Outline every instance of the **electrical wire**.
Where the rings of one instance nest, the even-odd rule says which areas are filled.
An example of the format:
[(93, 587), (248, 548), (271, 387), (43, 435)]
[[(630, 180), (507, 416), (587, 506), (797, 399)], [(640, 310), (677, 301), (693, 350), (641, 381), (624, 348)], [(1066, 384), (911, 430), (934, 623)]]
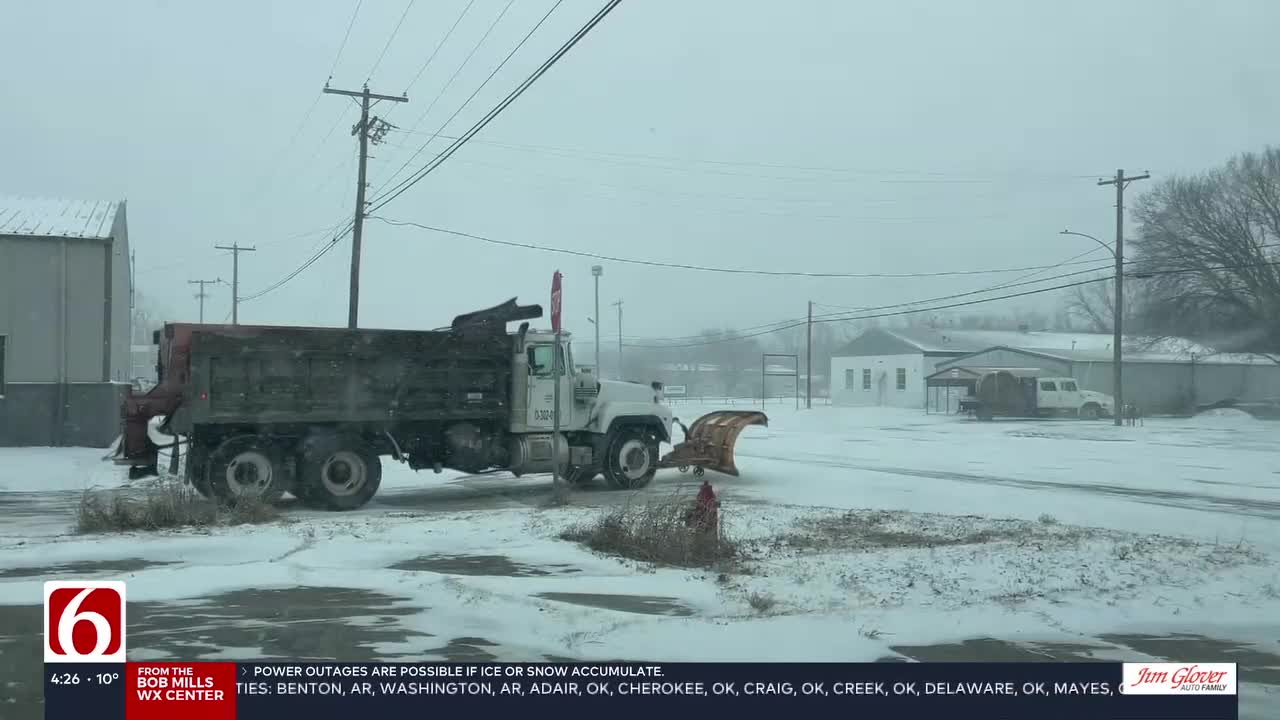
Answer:
[(327, 241), (307, 260), (294, 270), (279, 280), (265, 288), (254, 293), (240, 298), (241, 302), (256, 300), (282, 287), (307, 269), (335, 247), (340, 240), (352, 229), (355, 221), (348, 221), (343, 228)]
[[(395, 226), (409, 226), (430, 231), (462, 237), (502, 246), (511, 247), (645, 266), (728, 274), (783, 277), (834, 278), (853, 278), (862, 279), (879, 278), (892, 279), (1001, 274), (1054, 268), (1062, 265), (1042, 265), (995, 269), (942, 271), (917, 273), (854, 273), (791, 271), (779, 271), (723, 267), (644, 260), (504, 240), (413, 222), (395, 220), (370, 214), (369, 219), (377, 220)], [(1095, 263), (1098, 261), (1076, 261), (1078, 264)]]
[[(428, 116), (470, 61), (514, 3), (514, 0), (508, 0), (500, 13), (495, 17), (486, 30), (451, 76), (424, 111), (414, 123), (410, 130), (416, 130)], [(421, 147), (413, 156), (406, 161), (380, 186), (375, 190), (374, 195), (393, 182), (405, 168), (409, 166), (422, 150)]]
[(404, 10), (387, 41), (386, 42), (374, 65), (370, 70), (367, 76), (366, 83), (370, 81), (376, 71), (380, 66), (412, 7), (413, 7), (415, 0), (408, 0)]
[(422, 168), (385, 195), (375, 199), (375, 204), (370, 208), (371, 212), (381, 208), (398, 197), (437, 168), (469, 140), (477, 134), (539, 79), (610, 13), (622, 0), (609, 0), (590, 20), (524, 81), (466, 132)]
[[(1113, 276), (1105, 275), (1100, 277), (989, 298), (984, 298), (936, 306), (892, 312), (831, 317), (812, 320), (816, 323), (842, 322), (900, 316), (957, 308), (1033, 295), (1114, 280)], [(673, 344), (631, 344), (630, 347), (662, 349), (693, 347), (717, 344), (767, 335), (806, 325), (808, 320), (799, 320), (794, 323), (766, 331), (736, 335), (727, 335), (723, 338), (701, 342)], [(1206, 270), (1220, 270), (1247, 267), (1273, 266), (1280, 265), (1280, 261), (1275, 262), (1251, 263), (1233, 266), (1221, 266), (1209, 268), (1191, 268), (1145, 272), (1125, 273), (1126, 277), (1146, 278), (1156, 276), (1202, 272)]]
[(331, 67), (331, 70), (328, 76), (328, 80), (332, 80), (333, 75), (336, 71), (340, 60), (344, 51), (363, 2), (363, 0), (357, 0), (355, 7)]
[(554, 4), (490, 73), (485, 79), (471, 94), (437, 129), (408, 160), (397, 169), (382, 187), (386, 187), (434, 141), (439, 135), (471, 102), (488, 83), (525, 44), (561, 4), (564, 0), (557, 0)]
[(444, 45), (474, 4), (476, 0), (470, 0), (449, 29), (437, 44), (427, 59), (419, 69), (406, 87), (403, 95), (407, 96), (409, 91), (421, 77), (435, 58)]
[[(938, 171), (912, 170), (880, 168), (876, 169), (832, 166), (812, 166), (739, 160), (719, 160), (654, 154), (591, 150), (543, 144), (514, 143), (491, 140), (473, 140), (478, 143), (503, 148), (531, 152), (537, 152), (570, 158), (608, 161), (612, 158), (623, 159), (637, 159), (718, 166), (866, 175), (899, 175), (967, 179), (974, 182), (992, 180), (998, 177), (1025, 183), (1027, 176), (1021, 173), (990, 175), (986, 173), (954, 173)], [(1041, 180), (1072, 181), (1096, 178), (1096, 174), (1046, 174), (1032, 175)], [(631, 166), (685, 171), (694, 169), (644, 164), (624, 163)], [(806, 180), (811, 178), (800, 178), (763, 175), (745, 175), (751, 177)], [(398, 134), (425, 135), (429, 133), (398, 129), (391, 132)], [(440, 139), (457, 140), (458, 136), (438, 135)]]

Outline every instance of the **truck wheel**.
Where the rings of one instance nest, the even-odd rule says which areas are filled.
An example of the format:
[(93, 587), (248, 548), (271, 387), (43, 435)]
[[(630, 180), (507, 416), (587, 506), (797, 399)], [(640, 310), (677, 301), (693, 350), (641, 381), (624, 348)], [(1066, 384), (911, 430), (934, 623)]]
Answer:
[(1101, 414), (1099, 405), (1092, 403), (1087, 403), (1078, 410), (1078, 417), (1083, 420), (1095, 420), (1099, 418)]
[(232, 502), (241, 499), (259, 499), (270, 504), (280, 499), (287, 483), (286, 471), (281, 450), (271, 439), (254, 435), (240, 435), (225, 440), (210, 453), (207, 464), (207, 481), (202, 481), (199, 476), (193, 477), (195, 489), (205, 495), (205, 488), (222, 501)]
[(648, 485), (656, 474), (659, 447), (651, 431), (640, 428), (623, 427), (615, 431), (607, 446), (603, 474), (610, 485), (616, 489), (637, 489)]
[(309, 440), (299, 461), (301, 471), (297, 486), (300, 500), (310, 506), (341, 511), (356, 509), (366, 504), (376, 493), (380, 485), (382, 467), (380, 459), (366, 444), (355, 438), (323, 437)]

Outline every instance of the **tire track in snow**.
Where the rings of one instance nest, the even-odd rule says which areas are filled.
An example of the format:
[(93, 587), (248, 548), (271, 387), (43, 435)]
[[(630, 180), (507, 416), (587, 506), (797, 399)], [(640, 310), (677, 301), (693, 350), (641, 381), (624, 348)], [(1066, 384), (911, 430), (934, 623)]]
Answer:
[(1280, 520), (1280, 502), (1245, 498), (1235, 498), (1173, 490), (1145, 489), (1098, 483), (1074, 483), (1051, 480), (1032, 480), (981, 474), (869, 465), (864, 465), (831, 459), (827, 456), (804, 454), (788, 457), (750, 453), (737, 450), (738, 455), (762, 459), (846, 469), (940, 480), (954, 480), (978, 484), (997, 485), (1033, 490), (1051, 489), (1082, 493), (1116, 496), (1149, 504), (1186, 509), (1219, 511), (1271, 520)]

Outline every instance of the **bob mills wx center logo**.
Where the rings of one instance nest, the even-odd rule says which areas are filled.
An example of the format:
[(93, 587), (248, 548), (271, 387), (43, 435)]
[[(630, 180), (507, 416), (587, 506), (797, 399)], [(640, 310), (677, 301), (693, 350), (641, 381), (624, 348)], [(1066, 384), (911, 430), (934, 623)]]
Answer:
[(1237, 695), (1237, 672), (1235, 663), (1184, 664), (1180, 663), (1123, 663), (1123, 679), (1120, 688), (1121, 693), (1128, 695), (1224, 694)]

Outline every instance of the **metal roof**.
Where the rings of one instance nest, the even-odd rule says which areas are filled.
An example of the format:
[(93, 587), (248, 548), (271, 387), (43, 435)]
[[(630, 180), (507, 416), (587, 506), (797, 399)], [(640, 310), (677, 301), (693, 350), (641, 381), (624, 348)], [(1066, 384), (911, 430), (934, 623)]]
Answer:
[[(976, 330), (928, 328), (884, 328), (883, 330), (924, 352), (931, 353), (972, 353), (999, 346), (1044, 351), (1109, 351), (1114, 336), (1109, 333)], [(1216, 351), (1183, 338), (1145, 338), (1124, 336), (1125, 349), (1167, 353), (1194, 353), (1206, 355)]]
[(113, 224), (121, 203), (109, 201), (86, 201), (59, 199), (0, 196), (0, 235), (100, 239), (110, 238)]
[(1035, 377), (1044, 376), (1045, 372), (1041, 368), (1025, 367), (987, 367), (965, 366), (955, 366), (941, 369), (927, 376), (925, 381), (945, 380), (953, 378), (959, 380), (974, 380), (988, 373), (1001, 371), (1009, 373), (1017, 377)]

